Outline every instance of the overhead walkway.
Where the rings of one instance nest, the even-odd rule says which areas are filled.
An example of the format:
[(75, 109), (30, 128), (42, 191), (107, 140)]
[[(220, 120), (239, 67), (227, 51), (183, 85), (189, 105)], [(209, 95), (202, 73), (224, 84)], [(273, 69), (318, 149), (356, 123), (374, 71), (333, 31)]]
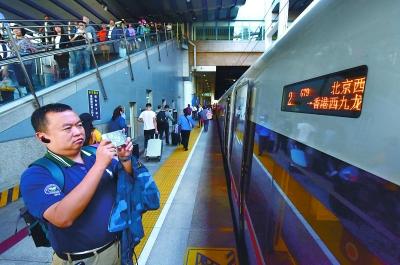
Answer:
[[(189, 152), (185, 152), (181, 146), (165, 146), (162, 162), (154, 162), (150, 161), (144, 163), (152, 173), (161, 193), (161, 206), (159, 210), (146, 213), (143, 218), (145, 233), (145, 237), (135, 249), (139, 264), (158, 264), (167, 265), (186, 264), (190, 265), (201, 264), (239, 264), (236, 246), (235, 231), (232, 219), (222, 158), (216, 127), (211, 122), (209, 131), (205, 132), (198, 128), (192, 131), (189, 144)], [(52, 252), (50, 248), (35, 248), (31, 239), (27, 237), (0, 255), (0, 265), (21, 264), (50, 264)], [(5, 217), (0, 222), (3, 231), (7, 229), (13, 231), (17, 213), (16, 209), (22, 204), (21, 199), (12, 207), (0, 209), (0, 214)], [(2, 240), (4, 243), (4, 233), (1, 233)]]

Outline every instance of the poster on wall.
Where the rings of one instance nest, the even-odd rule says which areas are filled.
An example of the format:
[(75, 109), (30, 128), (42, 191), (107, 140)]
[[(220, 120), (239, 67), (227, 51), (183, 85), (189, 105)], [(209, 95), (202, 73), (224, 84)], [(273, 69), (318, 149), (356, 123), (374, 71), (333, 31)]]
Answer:
[(97, 90), (88, 90), (89, 111), (89, 112), (92, 116), (94, 120), (100, 120), (100, 102), (99, 98), (100, 92)]

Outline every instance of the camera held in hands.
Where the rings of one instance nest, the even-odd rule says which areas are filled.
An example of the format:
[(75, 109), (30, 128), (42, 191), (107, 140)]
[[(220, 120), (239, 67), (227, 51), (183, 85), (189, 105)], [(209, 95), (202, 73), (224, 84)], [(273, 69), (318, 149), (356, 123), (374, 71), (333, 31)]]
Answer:
[(116, 131), (108, 133), (102, 135), (102, 139), (106, 140), (111, 141), (114, 146), (118, 147), (124, 145), (126, 142), (127, 137), (124, 132), (123, 130), (120, 130)]

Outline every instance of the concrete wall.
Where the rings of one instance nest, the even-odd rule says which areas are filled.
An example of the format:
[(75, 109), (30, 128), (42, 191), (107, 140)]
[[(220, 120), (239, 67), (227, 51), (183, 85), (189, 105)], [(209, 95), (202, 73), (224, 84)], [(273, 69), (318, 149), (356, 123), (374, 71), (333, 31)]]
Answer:
[[(153, 98), (153, 105), (157, 106), (164, 98), (169, 104), (173, 99), (176, 103), (183, 94), (182, 65), (182, 51), (177, 48), (176, 44), (170, 41), (168, 45), (168, 57), (165, 43), (160, 46), (161, 62), (158, 58), (158, 52), (156, 47), (149, 49), (149, 55), (150, 69), (148, 69), (146, 57), (144, 52), (136, 54), (131, 57), (135, 80), (131, 82), (128, 65), (126, 59), (121, 59), (99, 69), (109, 100), (104, 100), (100, 91), (100, 102), (101, 120), (94, 122), (95, 126), (105, 131), (106, 125), (111, 118), (113, 110), (117, 105), (125, 105), (127, 120), (129, 122), (129, 102), (136, 102), (138, 111), (146, 105), (146, 90), (152, 90)], [(34, 132), (30, 123), (30, 116), (33, 111), (32, 96), (28, 96), (0, 108), (0, 191), (13, 186), (19, 182), (20, 174), (33, 160), (42, 156), (44, 149), (42, 145), (33, 138)], [(63, 82), (37, 93), (41, 104), (60, 102), (71, 105), (77, 113), (89, 112), (87, 90), (100, 90), (94, 71), (93, 71)]]
[(197, 65), (206, 66), (240, 66), (244, 65), (247, 66), (251, 65), (263, 54), (265, 47), (264, 41), (196, 41), (197, 57), (196, 55)]

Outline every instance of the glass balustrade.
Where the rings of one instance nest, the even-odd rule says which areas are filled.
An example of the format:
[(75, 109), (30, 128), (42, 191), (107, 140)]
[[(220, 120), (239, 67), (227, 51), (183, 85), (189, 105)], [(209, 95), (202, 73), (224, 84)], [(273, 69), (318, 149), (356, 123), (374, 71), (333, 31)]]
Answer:
[[(45, 21), (30, 21), (20, 20), (18, 21), (3, 21), (0, 26), (2, 37), (0, 41), (0, 106), (49, 87), (55, 84), (80, 75), (89, 71), (98, 70), (96, 67), (102, 66), (114, 61), (128, 58), (128, 56), (159, 44), (173, 38), (173, 33), (160, 25), (160, 30), (154, 33), (148, 30), (139, 35), (142, 26), (132, 24), (133, 28), (137, 30), (135, 36), (122, 25), (114, 32), (109, 34), (109, 30), (96, 24), (85, 25), (80, 21), (73, 22), (59, 21), (49, 21), (47, 26), (36, 26), (43, 25)], [(108, 35), (112, 35), (111, 40), (108, 40)], [(96, 42), (92, 34), (96, 34)], [(93, 30), (87, 30), (90, 26)]]
[(247, 40), (252, 40), (261, 41), (265, 39), (265, 22), (261, 20), (238, 20), (234, 21), (221, 21), (215, 22), (193, 23), (192, 28), (193, 40), (230, 40), (234, 41)]

